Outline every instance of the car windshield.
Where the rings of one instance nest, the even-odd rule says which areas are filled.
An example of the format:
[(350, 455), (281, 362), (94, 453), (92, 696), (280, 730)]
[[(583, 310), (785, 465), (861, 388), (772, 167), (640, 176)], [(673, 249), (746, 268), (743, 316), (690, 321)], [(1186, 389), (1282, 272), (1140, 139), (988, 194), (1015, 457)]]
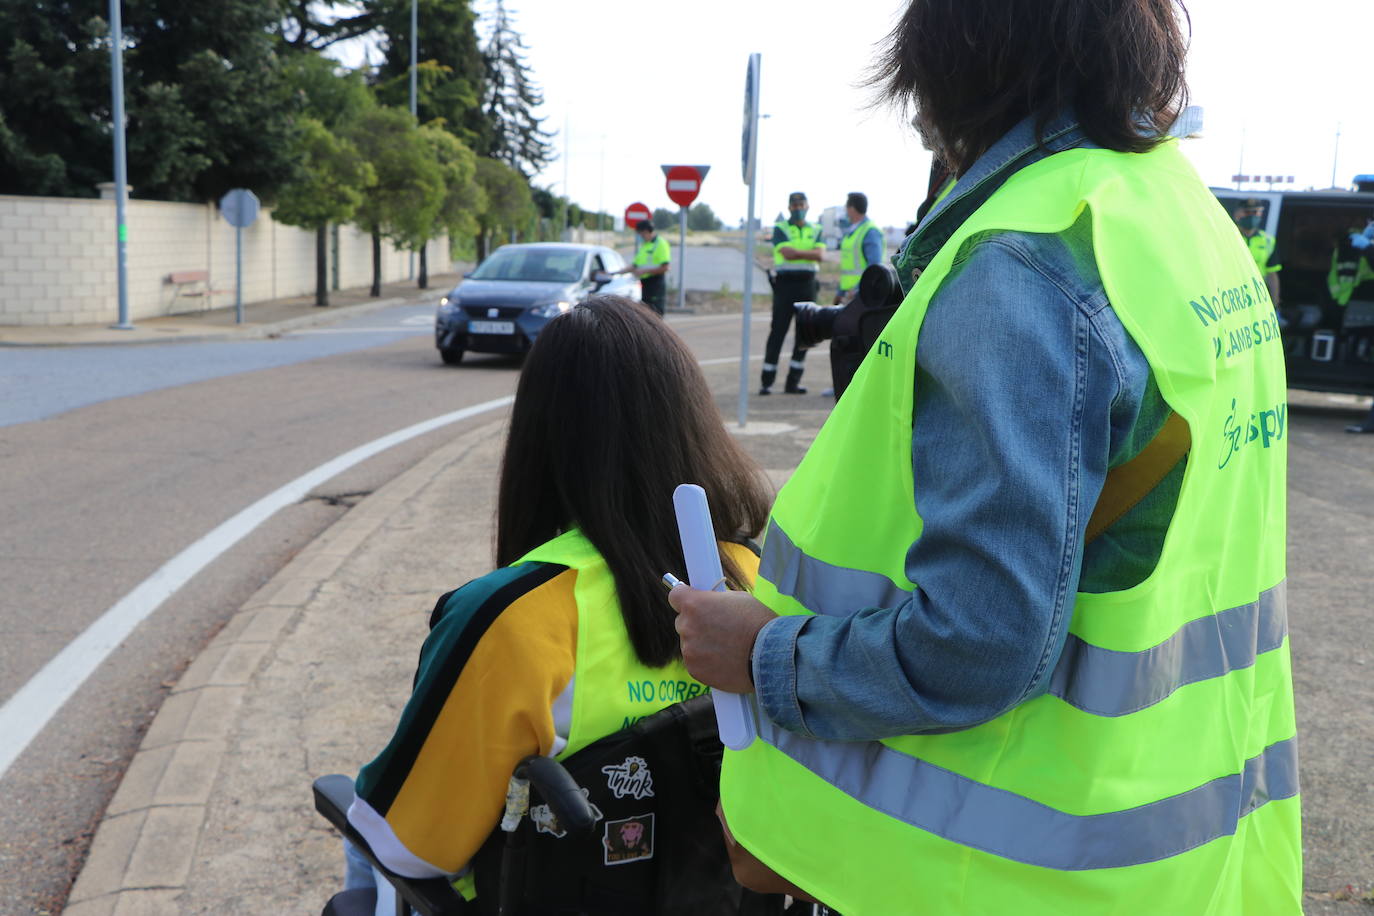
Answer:
[(505, 281), (574, 282), (582, 278), (583, 252), (548, 248), (502, 249), (494, 253), (473, 272), (471, 279)]

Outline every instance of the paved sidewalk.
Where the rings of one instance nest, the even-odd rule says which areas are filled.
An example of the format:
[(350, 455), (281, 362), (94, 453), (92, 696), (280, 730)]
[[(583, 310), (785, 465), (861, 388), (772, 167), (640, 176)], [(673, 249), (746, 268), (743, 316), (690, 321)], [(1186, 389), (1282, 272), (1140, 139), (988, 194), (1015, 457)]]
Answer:
[[(232, 338), (252, 339), (271, 336), (287, 330), (338, 321), (346, 315), (366, 313), (397, 305), (426, 301), (435, 302), (461, 280), (461, 272), (430, 275), (428, 290), (419, 290), (413, 280), (383, 283), (381, 297), (372, 297), (368, 286), (330, 292), (329, 307), (315, 307), (313, 294), (244, 304), (244, 323), (237, 324), (237, 310), (232, 304), (207, 310), (136, 320), (131, 330), (117, 330), (108, 325), (26, 326), (0, 326), (0, 346), (58, 346), (177, 342)], [(111, 313), (110, 325), (117, 321), (117, 314)]]

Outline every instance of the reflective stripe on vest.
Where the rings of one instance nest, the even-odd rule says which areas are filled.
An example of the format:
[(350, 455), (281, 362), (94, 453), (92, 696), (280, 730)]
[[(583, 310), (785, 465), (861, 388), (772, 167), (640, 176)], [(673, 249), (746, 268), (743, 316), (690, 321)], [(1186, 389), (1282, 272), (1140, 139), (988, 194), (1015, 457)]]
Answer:
[[(905, 912), (918, 900), (923, 913), (1135, 913), (1144, 899), (1155, 913), (1300, 913), (1301, 855), (1284, 575), (1286, 383), (1278, 337), (1245, 347), (1215, 346), (1240, 328), (1275, 321), (1265, 284), (1235, 227), (1171, 141), (1144, 155), (1080, 149), (1053, 155), (1014, 174), (939, 250), (884, 331), (773, 508), (754, 595), (778, 613), (850, 614), (867, 607), (900, 608), (917, 586), (906, 578), (906, 554), (922, 534), (910, 459), (916, 351), (925, 310), (967, 238), (1001, 230), (1056, 234), (1090, 218), (1097, 265), (1114, 312), (1144, 354), (1165, 400), (1187, 424), (1192, 443), (1178, 504), (1154, 573), (1122, 592), (1075, 595), (1069, 633), (1045, 693), (969, 730), (871, 741), (824, 741), (786, 732), (761, 716), (759, 742), (726, 755), (721, 785), (725, 814), (735, 838), (774, 870), (848, 916)], [(1267, 435), (1227, 437), (1250, 422)]]
[(651, 668), (640, 662), (633, 651), (615, 591), (614, 578), (596, 548), (578, 529), (572, 529), (524, 555), (518, 562), (550, 562), (576, 569), (574, 596), (578, 611), (578, 622), (572, 712), (567, 745), (556, 757), (561, 760), (587, 745), (673, 703), (704, 693), (707, 689), (689, 675), (680, 659), (662, 668)]
[(840, 270), (839, 289), (844, 292), (857, 286), (861, 276), (868, 264), (863, 251), (863, 241), (869, 232), (879, 232), (881, 257), (885, 256), (885, 241), (881, 232), (866, 216), (862, 221), (853, 228), (841, 241)]
[[(1286, 585), (1282, 583), (1261, 593), (1256, 600), (1186, 623), (1167, 640), (1136, 653), (1098, 648), (1070, 632), (1047, 691), (1080, 710), (1101, 716), (1123, 716), (1162, 701), (1184, 686), (1254, 665), (1257, 655), (1278, 649), (1287, 637)], [(765, 539), (760, 572), (782, 595), (794, 599), (811, 613), (843, 616), (856, 607), (900, 607), (911, 595), (882, 575), (826, 564), (797, 550), (777, 524), (770, 522)]]
[(760, 737), (836, 789), (899, 821), (993, 855), (1039, 867), (1066, 870), (1117, 868), (1155, 862), (1235, 833), (1239, 820), (1270, 801), (1292, 798), (1298, 791), (1297, 742), (1293, 737), (1276, 743), (1246, 761), (1242, 771), (1215, 779), (1199, 787), (1137, 808), (1092, 815), (1075, 815), (984, 784), (885, 747), (867, 742), (815, 742), (786, 731), (763, 716), (760, 721)]
[(820, 227), (814, 224), (805, 223), (799, 227), (788, 221), (775, 222), (775, 229), (780, 229), (788, 236), (786, 241), (778, 242), (773, 245), (774, 265), (787, 270), (795, 270), (818, 271), (818, 265), (815, 261), (803, 259), (785, 259), (780, 252), (781, 247), (789, 246), (798, 250), (808, 250), (822, 247)]

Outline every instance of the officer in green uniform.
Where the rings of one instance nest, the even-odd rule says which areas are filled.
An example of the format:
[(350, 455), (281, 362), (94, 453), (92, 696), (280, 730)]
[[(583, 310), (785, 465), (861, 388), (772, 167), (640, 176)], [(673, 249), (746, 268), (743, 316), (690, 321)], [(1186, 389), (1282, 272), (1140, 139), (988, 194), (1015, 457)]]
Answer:
[(1252, 198), (1245, 201), (1233, 212), (1233, 218), (1243, 237), (1260, 273), (1263, 277), (1274, 306), (1278, 307), (1280, 300), (1280, 291), (1278, 273), (1282, 268), (1277, 255), (1277, 244), (1275, 238), (1264, 230), (1264, 202), (1258, 199)]
[(840, 269), (839, 288), (834, 304), (848, 300), (857, 288), (863, 272), (870, 264), (883, 262), (886, 258), (886, 244), (883, 232), (867, 217), (868, 201), (865, 193), (851, 192), (846, 199), (846, 213), (850, 226), (840, 243)]
[(643, 301), (660, 316), (664, 314), (666, 291), (666, 274), (670, 267), (671, 253), (669, 243), (657, 234), (651, 221), (643, 220), (636, 224), (635, 230), (640, 242), (631, 266), (625, 268), (615, 273), (632, 273), (641, 280)]
[[(805, 193), (797, 191), (788, 196), (789, 219), (775, 223), (772, 240), (774, 256), (772, 319), (766, 345), (762, 369), (760, 395), (769, 395), (776, 376), (783, 343), (794, 314), (794, 303), (814, 300), (818, 293), (818, 274), (824, 246), (820, 226), (806, 222), (808, 203)], [(784, 388), (786, 394), (806, 394), (806, 389), (800, 385), (807, 350), (794, 345)]]
[(1353, 227), (1339, 238), (1332, 254), (1331, 266), (1327, 277), (1328, 289), (1334, 301), (1341, 306), (1348, 305), (1359, 286), (1374, 279), (1374, 269), (1369, 261), (1374, 254), (1374, 220), (1370, 220), (1363, 230)]

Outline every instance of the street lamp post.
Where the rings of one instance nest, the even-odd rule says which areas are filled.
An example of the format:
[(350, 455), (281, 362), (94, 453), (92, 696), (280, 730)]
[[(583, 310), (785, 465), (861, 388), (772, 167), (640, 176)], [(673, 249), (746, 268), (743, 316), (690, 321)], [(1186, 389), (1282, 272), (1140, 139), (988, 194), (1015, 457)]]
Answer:
[[(418, 37), (418, 0), (412, 0), (411, 6), (410, 29), (409, 105), (409, 109), (413, 118), (417, 118), (417, 76), (416, 72)], [(415, 254), (412, 249), (409, 256), (409, 278), (413, 280), (415, 276)]]
[(1338, 121), (1335, 137), (1335, 146), (1333, 152), (1333, 160), (1331, 186), (1333, 188), (1337, 187), (1336, 183), (1340, 141), (1342, 124)]
[(130, 329), (134, 327), (129, 318), (127, 263), (127, 226), (126, 222), (127, 178), (124, 114), (124, 96), (122, 66), (122, 33), (121, 0), (110, 0), (112, 103), (117, 244), (118, 320), (112, 327), (116, 329)]

